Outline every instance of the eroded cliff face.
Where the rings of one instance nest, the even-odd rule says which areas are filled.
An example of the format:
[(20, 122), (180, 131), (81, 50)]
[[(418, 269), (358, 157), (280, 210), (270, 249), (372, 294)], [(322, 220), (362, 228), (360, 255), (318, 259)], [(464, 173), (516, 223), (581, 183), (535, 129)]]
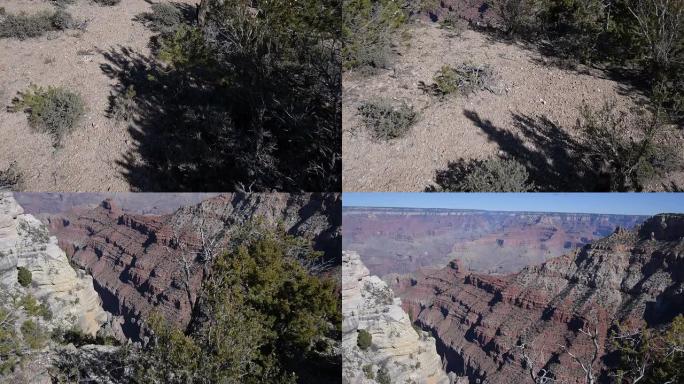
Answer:
[[(591, 360), (594, 345), (589, 334), (597, 333), (598, 353), (604, 355), (610, 328), (619, 323), (630, 327), (655, 326), (668, 322), (678, 314), (684, 312), (684, 215), (657, 215), (634, 230), (617, 229), (612, 235), (563, 256), (552, 259), (540, 265), (527, 267), (517, 274), (494, 276), (469, 272), (457, 259), (447, 267), (423, 277), (397, 284), (397, 291), (403, 300), (403, 306), (424, 329), (430, 330), (437, 339), (438, 350), (448, 361), (447, 370), (468, 376), (471, 382), (504, 383), (530, 383), (529, 374), (523, 367), (519, 345), (523, 343), (530, 348), (527, 353), (539, 356), (536, 367), (550, 369), (556, 377), (568, 382), (585, 383), (581, 369), (570, 353), (586, 363)], [(595, 375), (599, 377), (603, 361), (599, 360), (594, 366)]]
[(60, 238), (60, 244), (74, 263), (85, 269), (93, 276), (96, 288), (103, 299), (105, 309), (115, 315), (122, 336), (136, 340), (140, 338), (142, 325), (151, 312), (155, 311), (177, 326), (184, 328), (190, 323), (194, 305), (213, 256), (218, 252), (222, 252), (243, 223), (258, 216), (266, 225), (274, 227), (279, 225), (292, 234), (311, 239), (317, 249), (324, 251), (328, 262), (333, 266), (340, 264), (340, 194), (226, 194), (206, 200), (199, 204), (181, 208), (171, 215), (140, 215), (123, 212), (109, 199), (95, 209), (76, 211), (48, 218), (49, 228)]
[[(31, 215), (24, 214), (22, 207), (17, 204), (11, 193), (0, 193), (0, 288), (7, 297), (21, 298), (29, 295), (46, 304), (52, 313), (52, 317), (42, 323), (48, 331), (56, 328), (71, 329), (75, 326), (85, 333), (95, 335), (108, 319), (108, 314), (102, 309), (100, 299), (94, 288), (93, 279), (83, 270), (72, 268), (64, 251), (59, 248), (55, 237), (49, 235), (47, 227)], [(25, 268), (31, 272), (31, 283), (25, 288), (18, 283), (18, 268)]]
[(491, 274), (502, 274), (518, 272), (527, 265), (538, 264), (551, 258), (560, 256), (592, 241), (610, 235), (616, 227), (633, 228), (648, 218), (644, 216), (555, 213), (477, 211), (443, 209), (360, 208), (344, 207), (344, 249), (357, 251), (371, 272), (384, 278), (391, 274), (413, 273), (422, 268), (440, 268), (457, 257), (471, 270)]
[[(442, 362), (435, 348), (435, 340), (425, 332), (414, 329), (407, 314), (401, 307), (401, 300), (395, 297), (390, 288), (376, 276), (370, 276), (368, 270), (362, 263), (358, 254), (354, 252), (343, 252), (343, 275), (342, 295), (343, 303), (343, 382), (348, 383), (376, 383), (370, 377), (377, 377), (379, 369), (386, 369), (392, 383), (434, 383), (447, 384), (451, 381), (442, 368)], [(372, 345), (363, 351), (357, 344), (358, 330), (366, 330), (372, 337)]]

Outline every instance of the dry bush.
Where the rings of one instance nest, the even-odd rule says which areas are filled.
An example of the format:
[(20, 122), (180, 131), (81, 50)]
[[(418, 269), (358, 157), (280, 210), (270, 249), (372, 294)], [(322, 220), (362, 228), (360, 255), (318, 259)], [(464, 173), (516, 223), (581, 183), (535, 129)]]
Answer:
[(101, 5), (108, 6), (113, 6), (119, 4), (121, 0), (93, 0), (97, 3)]
[(526, 192), (534, 189), (534, 184), (529, 182), (529, 175), (524, 165), (514, 160), (510, 160), (497, 158), (489, 158), (485, 160), (476, 160), (464, 161), (450, 164), (448, 171), (442, 172), (437, 181), (440, 186), (441, 190), (457, 192)]
[(0, 191), (19, 191), (23, 189), (23, 175), (19, 170), (17, 166), (16, 162), (12, 162), (5, 170), (0, 169)]
[(421, 81), (418, 86), (425, 92), (437, 96), (443, 97), (451, 94), (458, 93), (465, 96), (480, 90), (486, 90), (495, 91), (495, 86), (496, 76), (490, 66), (486, 65), (478, 65), (470, 63), (464, 63), (454, 68), (447, 65), (443, 66), (433, 77), (434, 84), (428, 85)]
[(43, 11), (30, 15), (22, 12), (18, 14), (0, 13), (0, 38), (17, 38), (21, 40), (41, 36), (50, 31), (55, 31), (68, 29), (76, 26), (73, 17), (67, 12), (60, 9), (54, 12)]
[(667, 143), (668, 126), (662, 123), (663, 110), (656, 109), (651, 117), (635, 116), (630, 117), (626, 112), (616, 110), (616, 102), (609, 101), (599, 108), (593, 108), (585, 104), (581, 108), (580, 112), (582, 117), (578, 124), (587, 152), (595, 168), (607, 169), (606, 173), (610, 175), (610, 190), (617, 191), (642, 190), (645, 183), (681, 166), (676, 149)]
[(83, 115), (85, 111), (85, 105), (80, 95), (60, 87), (48, 87), (47, 89), (33, 85), (26, 92), (20, 92), (18, 97), (14, 99), (10, 111), (14, 112), (23, 111), (29, 114), (29, 123), (33, 127), (52, 136), (54, 146), (59, 146), (64, 136), (71, 131)]
[(396, 106), (386, 99), (379, 99), (363, 103), (358, 109), (360, 115), (364, 124), (370, 131), (373, 137), (380, 140), (389, 140), (402, 137), (406, 135), (412, 125), (417, 121), (418, 115), (413, 108), (404, 103)]

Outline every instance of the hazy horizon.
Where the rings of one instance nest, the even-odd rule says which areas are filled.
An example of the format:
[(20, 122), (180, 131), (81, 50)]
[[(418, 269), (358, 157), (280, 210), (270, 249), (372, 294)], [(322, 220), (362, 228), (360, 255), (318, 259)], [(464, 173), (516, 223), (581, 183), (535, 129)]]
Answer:
[(422, 193), (390, 192), (386, 193), (344, 192), (342, 200), (343, 208), (445, 209), (502, 212), (564, 213), (585, 214), (638, 215), (650, 216), (661, 213), (684, 213), (684, 193), (659, 193), (655, 194), (637, 193), (472, 193)]

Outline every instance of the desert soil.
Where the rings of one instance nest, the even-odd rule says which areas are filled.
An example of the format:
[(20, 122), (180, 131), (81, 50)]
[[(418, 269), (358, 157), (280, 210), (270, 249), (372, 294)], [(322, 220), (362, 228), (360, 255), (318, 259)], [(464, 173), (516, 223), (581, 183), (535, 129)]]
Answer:
[[(498, 41), (483, 33), (467, 29), (457, 36), (434, 23), (419, 21), (409, 27), (410, 38), (396, 46), (397, 56), (391, 68), (368, 77), (346, 72), (343, 83), (343, 191), (421, 191), (434, 184), (435, 171), (446, 169), (449, 162), (460, 158), (481, 159), (503, 153), (497, 141), (466, 116), (466, 111), (476, 113), (482, 121), (488, 121), (495, 127), (523, 139), (533, 152), (535, 145), (525, 138), (514, 124), (513, 114), (538, 119), (545, 116), (573, 137), (577, 137), (576, 126), (580, 106), (584, 103), (598, 107), (607, 99), (615, 99), (619, 109), (626, 110), (638, 104), (644, 97), (624, 84), (611, 80), (602, 71), (581, 66), (573, 69), (562, 69), (536, 51), (517, 43)], [(417, 85), (420, 80), (430, 85), (433, 75), (444, 65), (457, 65), (465, 61), (490, 65), (498, 75), (501, 92), (481, 91), (468, 97), (450, 97), (443, 100), (424, 94)], [(357, 116), (357, 108), (362, 102), (376, 97), (383, 97), (406, 102), (420, 112), (420, 119), (405, 137), (388, 142), (379, 142), (371, 138)], [(668, 175), (669, 180), (681, 185), (684, 173)], [(678, 141), (680, 148), (684, 141), (680, 129), (672, 139)], [(648, 187), (654, 190), (661, 189), (665, 181), (661, 180)]]
[[(79, 0), (66, 8), (76, 20), (88, 20), (86, 31), (70, 30), (63, 32), (50, 33), (42, 37), (24, 40), (12, 39), (0, 39), (0, 103), (3, 107), (0, 111), (0, 169), (5, 169), (14, 160), (23, 174), (24, 182), (23, 189), (29, 191), (60, 191), (67, 192), (90, 191), (131, 191), (118, 162), (136, 146), (127, 125), (106, 117), (110, 95), (116, 82), (108, 77), (100, 67), (108, 63), (103, 54), (110, 50), (125, 47), (144, 55), (149, 55), (148, 42), (153, 33), (139, 22), (133, 20), (136, 15), (150, 11), (151, 3), (145, 0), (122, 0), (117, 6), (101, 6), (89, 0)], [(31, 84), (42, 86), (62, 86), (80, 93), (87, 106), (87, 111), (77, 128), (63, 140), (63, 147), (55, 150), (48, 135), (37, 132), (29, 126), (26, 113), (8, 113), (6, 109), (18, 92), (26, 89)], [(46, 0), (0, 0), (0, 6), (10, 13), (24, 12), (33, 13), (43, 9), (54, 9)], [(193, 5), (199, 0), (176, 0)]]

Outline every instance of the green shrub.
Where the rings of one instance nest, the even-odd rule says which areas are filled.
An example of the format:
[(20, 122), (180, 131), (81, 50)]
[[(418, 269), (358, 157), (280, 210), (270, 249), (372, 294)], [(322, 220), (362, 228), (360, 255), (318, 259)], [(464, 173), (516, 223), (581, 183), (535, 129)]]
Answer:
[(389, 65), (391, 54), (391, 37), (396, 31), (407, 19), (408, 15), (399, 2), (394, 0), (350, 0), (343, 2), (343, 36), (344, 44), (342, 52), (344, 68), (349, 69), (356, 68), (371, 69), (384, 68)]
[(19, 191), (23, 189), (23, 177), (22, 173), (18, 170), (16, 162), (11, 162), (7, 169), (0, 169), (0, 191), (4, 191), (8, 190), (13, 191)]
[(68, 29), (74, 27), (74, 20), (70, 14), (60, 9), (54, 12), (46, 11), (42, 11), (32, 15), (24, 13), (14, 14), (6, 14), (0, 18), (0, 38), (6, 38), (13, 37), (21, 40), (41, 36), (47, 32)]
[(501, 19), (503, 30), (510, 35), (536, 30), (537, 17), (539, 12), (537, 0), (497, 0), (494, 4), (497, 11)]
[(367, 350), (372, 344), (372, 336), (367, 330), (363, 329), (359, 329), (358, 331), (357, 338), (357, 345), (360, 349), (365, 350)]
[(610, 177), (610, 190), (617, 191), (642, 190), (645, 183), (652, 179), (680, 166), (677, 151), (667, 143), (667, 125), (662, 123), (663, 111), (657, 108), (650, 119), (640, 116), (631, 116), (624, 112), (617, 111), (615, 101), (607, 101), (599, 108), (595, 109), (585, 104), (580, 109), (581, 118), (578, 122), (578, 128), (582, 135), (583, 142), (595, 168), (604, 168)]
[(12, 112), (22, 110), (29, 114), (29, 122), (31, 126), (40, 131), (50, 134), (53, 140), (53, 145), (59, 146), (63, 137), (74, 128), (85, 112), (85, 105), (80, 95), (60, 87), (53, 87), (51, 86), (46, 89), (32, 85), (27, 91), (20, 93), (18, 97), (13, 100)]
[[(303, 267), (302, 260), (317, 261), (321, 254), (312, 250), (309, 242), (302, 238), (294, 238), (281, 231), (273, 231), (251, 222), (235, 233), (230, 251), (217, 255), (212, 265), (211, 278), (206, 280), (198, 299), (202, 313), (193, 322), (188, 333), (178, 330), (157, 315), (149, 319), (148, 324), (152, 331), (150, 344), (139, 365), (135, 367), (137, 375), (145, 378), (144, 382), (165, 382), (168, 377), (176, 378), (175, 382), (194, 382), (295, 383), (299, 372), (322, 363), (315, 351), (324, 339), (339, 340), (341, 336), (341, 299), (332, 280), (312, 275)], [(334, 377), (339, 378), (339, 368), (334, 370)]]
[(121, 0), (93, 0), (97, 3), (101, 5), (107, 6), (111, 6), (119, 4)]
[(384, 366), (378, 370), (377, 375), (376, 381), (380, 384), (391, 384), (391, 379), (388, 371), (386, 367)]
[(46, 320), (51, 320), (53, 315), (46, 303), (39, 303), (31, 294), (25, 296), (20, 300), (19, 305), (21, 305), (29, 316), (39, 316)]
[(373, 371), (372, 365), (368, 364), (362, 367), (362, 369), (366, 378), (372, 380), (375, 378), (375, 375)]
[(118, 121), (127, 121), (132, 119), (135, 112), (135, 102), (136, 92), (134, 86), (130, 85), (123, 92), (119, 93), (112, 97), (110, 113), (111, 117)]
[(485, 160), (473, 160), (450, 166), (450, 171), (445, 173), (439, 182), (443, 190), (447, 191), (466, 192), (524, 192), (532, 190), (534, 188), (533, 184), (528, 182), (529, 175), (525, 167), (521, 164), (514, 160), (508, 160), (496, 158), (489, 158)]
[(493, 70), (487, 65), (476, 65), (469, 63), (464, 63), (454, 68), (447, 65), (442, 67), (433, 77), (434, 83), (427, 87), (423, 81), (419, 82), (419, 87), (425, 92), (437, 96), (443, 97), (450, 94), (459, 93), (462, 95), (468, 95), (480, 90), (487, 90), (494, 91), (494, 86), (495, 76)]
[(406, 135), (412, 125), (417, 121), (418, 115), (413, 108), (404, 103), (397, 106), (392, 105), (391, 101), (384, 99), (377, 99), (377, 100), (366, 102), (359, 106), (358, 111), (362, 119), (363, 124), (369, 129), (373, 137), (380, 140), (389, 140), (402, 137)]
[(4, 319), (0, 324), (0, 356), (3, 356), (0, 360), (0, 377), (5, 374), (9, 373), (15, 366), (18, 361), (18, 357), (16, 355), (20, 353), (20, 341), (15, 330), (15, 323), (16, 319), (11, 312), (3, 308), (0, 308), (0, 319)]
[(138, 20), (143, 20), (145, 23), (151, 30), (165, 34), (173, 33), (180, 25), (183, 20), (183, 16), (181, 10), (172, 4), (167, 2), (163, 2), (159, 3), (151, 4), (151, 12), (144, 13), (138, 16)]
[(24, 287), (28, 287), (31, 284), (32, 280), (32, 275), (31, 271), (24, 267), (19, 267), (18, 272), (18, 281), (20, 285)]
[(48, 340), (47, 334), (41, 330), (37, 324), (31, 320), (27, 320), (22, 323), (20, 328), (24, 342), (32, 349), (38, 349), (43, 347)]

